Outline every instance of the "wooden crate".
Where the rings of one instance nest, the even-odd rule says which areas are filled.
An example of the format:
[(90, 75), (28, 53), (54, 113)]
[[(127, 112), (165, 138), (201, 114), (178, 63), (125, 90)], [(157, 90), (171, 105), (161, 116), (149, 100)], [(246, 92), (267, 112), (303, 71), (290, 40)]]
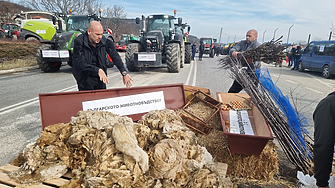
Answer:
[(8, 164), (4, 164), (6, 165), (0, 166), (0, 188), (10, 188), (14, 187), (21, 188), (49, 188), (60, 187), (64, 185), (69, 182), (72, 177), (71, 172), (66, 173), (65, 175), (60, 178), (49, 180), (42, 182), (43, 183), (27, 186), (17, 183), (13, 180), (9, 178), (8, 173), (19, 168), (19, 167)]

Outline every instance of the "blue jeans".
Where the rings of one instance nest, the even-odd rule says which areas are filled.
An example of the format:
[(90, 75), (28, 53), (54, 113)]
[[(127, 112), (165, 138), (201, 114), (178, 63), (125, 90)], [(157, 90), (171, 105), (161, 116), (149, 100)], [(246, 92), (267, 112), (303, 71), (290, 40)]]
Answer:
[(297, 67), (299, 59), (300, 61), (301, 56), (297, 57), (295, 57), (293, 69), (292, 67), (292, 70), (295, 70)]

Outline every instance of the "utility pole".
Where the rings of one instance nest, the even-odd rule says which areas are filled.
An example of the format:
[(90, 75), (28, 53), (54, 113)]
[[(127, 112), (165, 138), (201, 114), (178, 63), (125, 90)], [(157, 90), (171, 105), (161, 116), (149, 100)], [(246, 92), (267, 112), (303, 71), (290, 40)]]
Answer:
[(263, 38), (262, 43), (264, 43), (264, 37), (266, 31), (267, 31), (266, 29), (263, 33)]
[(223, 27), (221, 27), (220, 36), (219, 40), (219, 44), (221, 44), (221, 39)]
[(330, 31), (329, 40), (331, 40), (332, 32), (333, 31)]
[(288, 45), (290, 33), (291, 28), (295, 25), (293, 23), (289, 28), (288, 32), (287, 43)]
[(311, 35), (310, 33), (308, 39), (307, 44), (309, 44)]
[(277, 27), (274, 31), (273, 41), (275, 38), (275, 34), (278, 29)]

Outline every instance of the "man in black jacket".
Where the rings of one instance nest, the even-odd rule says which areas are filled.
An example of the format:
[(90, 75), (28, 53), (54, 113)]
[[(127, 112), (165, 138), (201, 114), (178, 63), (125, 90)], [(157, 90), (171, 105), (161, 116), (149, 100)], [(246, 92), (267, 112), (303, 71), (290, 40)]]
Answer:
[(313, 148), (314, 156), (314, 172), (315, 172), (314, 176), (316, 179), (316, 184), (319, 188), (324, 187), (329, 187), (328, 182), (330, 178), (330, 174), (332, 170), (332, 165), (334, 152), (335, 136), (335, 92), (331, 92), (327, 97), (320, 101), (315, 110), (313, 114), (314, 125), (315, 130), (314, 135), (314, 144)]
[(123, 63), (121, 58), (117, 52), (114, 45), (113, 41), (109, 40), (103, 36), (103, 28), (101, 24), (96, 21), (92, 21), (89, 25), (87, 32), (77, 37), (74, 42), (73, 63), (73, 67), (72, 72), (77, 82), (79, 91), (87, 90), (106, 89), (106, 86), (109, 82), (107, 75), (107, 52), (111, 58), (116, 66), (119, 70), (123, 77), (123, 81), (127, 88), (131, 88), (133, 79), (127, 74), (126, 69)]
[[(257, 41), (258, 33), (255, 29), (252, 29), (247, 32), (246, 36), (246, 40), (241, 41), (232, 48), (230, 49), (229, 53), (232, 57), (236, 59), (238, 58), (238, 54), (243, 52), (249, 49), (258, 47), (261, 44)], [(258, 78), (254, 78), (254, 70), (260, 67), (261, 66), (260, 62), (253, 62), (253, 60), (249, 58), (247, 58), (245, 63), (243, 59), (240, 60), (243, 61), (243, 66), (247, 68), (247, 72), (251, 74), (250, 75), (251, 79), (256, 79)], [(228, 93), (238, 93), (244, 88), (237, 82), (239, 81), (235, 80), (234, 81), (232, 85), (228, 91)], [(248, 62), (249, 66), (246, 64)]]
[(202, 57), (204, 52), (204, 44), (202, 41), (199, 47), (199, 61), (202, 61)]

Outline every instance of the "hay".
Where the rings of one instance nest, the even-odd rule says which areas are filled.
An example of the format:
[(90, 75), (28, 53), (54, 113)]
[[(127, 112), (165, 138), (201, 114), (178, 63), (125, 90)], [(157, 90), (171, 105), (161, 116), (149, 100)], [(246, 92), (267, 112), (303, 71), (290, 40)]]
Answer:
[(229, 178), (224, 179), (220, 177), (213, 162), (212, 157), (205, 147), (198, 145), (196, 135), (185, 126), (180, 118), (174, 111), (165, 109), (148, 112), (138, 123), (133, 123), (129, 117), (123, 117), (107, 112), (80, 111), (76, 117), (72, 117), (71, 123), (65, 124), (57, 124), (46, 127), (37, 142), (28, 145), (23, 154), (25, 162), (19, 169), (9, 173), (10, 177), (23, 184), (28, 185), (59, 177), (65, 174), (69, 168), (72, 172), (73, 178), (64, 187), (191, 187), (233, 187)]
[(206, 136), (202, 135), (198, 135), (199, 140), (199, 144), (207, 148), (208, 152), (212, 155), (215, 161), (219, 162), (228, 163), (228, 169), (227, 173), (232, 177), (238, 177), (242, 178), (262, 180), (269, 181), (274, 179), (274, 176), (279, 174), (279, 168), (278, 163), (279, 161), (277, 152), (277, 148), (273, 142), (269, 141), (263, 150), (259, 157), (251, 156), (240, 154), (236, 154), (232, 155), (230, 152), (228, 142), (226, 137), (223, 132), (218, 130), (212, 129), (210, 133)]

